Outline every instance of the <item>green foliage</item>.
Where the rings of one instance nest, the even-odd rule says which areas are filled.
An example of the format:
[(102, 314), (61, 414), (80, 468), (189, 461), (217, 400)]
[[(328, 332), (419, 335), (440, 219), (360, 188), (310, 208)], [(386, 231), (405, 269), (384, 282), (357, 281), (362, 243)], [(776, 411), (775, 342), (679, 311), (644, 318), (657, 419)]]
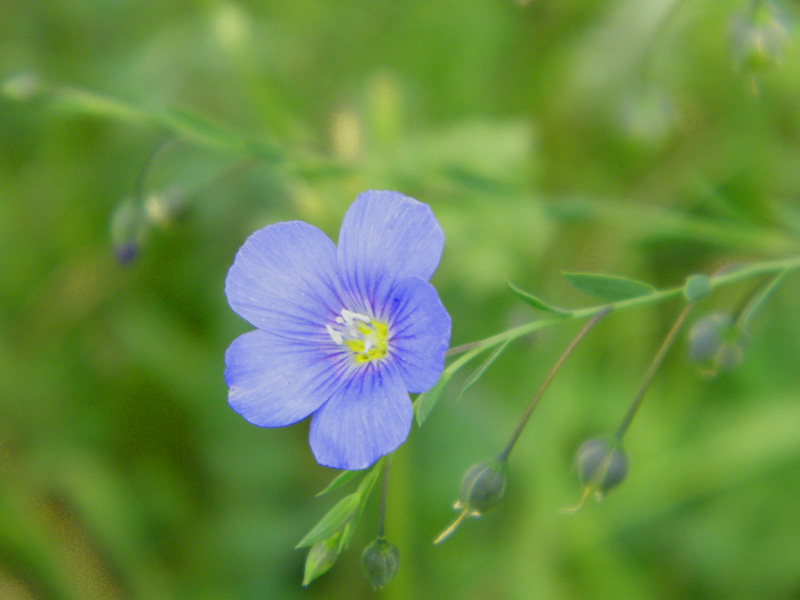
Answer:
[(578, 273), (571, 273), (565, 272), (564, 277), (576, 289), (588, 295), (612, 302), (634, 298), (652, 294), (655, 290), (652, 285), (622, 277), (602, 274)]

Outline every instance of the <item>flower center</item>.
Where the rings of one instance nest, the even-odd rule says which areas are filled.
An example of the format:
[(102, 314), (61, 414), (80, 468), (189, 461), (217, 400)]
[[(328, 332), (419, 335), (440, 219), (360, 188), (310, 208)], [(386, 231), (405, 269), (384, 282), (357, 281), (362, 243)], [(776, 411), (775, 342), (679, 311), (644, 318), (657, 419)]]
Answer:
[(340, 315), (335, 318), (335, 325), (327, 324), (326, 328), (330, 336), (337, 345), (345, 346), (350, 349), (357, 364), (363, 364), (369, 361), (381, 359), (387, 354), (388, 338), (388, 328), (385, 323), (374, 320), (367, 316), (362, 314), (343, 309)]

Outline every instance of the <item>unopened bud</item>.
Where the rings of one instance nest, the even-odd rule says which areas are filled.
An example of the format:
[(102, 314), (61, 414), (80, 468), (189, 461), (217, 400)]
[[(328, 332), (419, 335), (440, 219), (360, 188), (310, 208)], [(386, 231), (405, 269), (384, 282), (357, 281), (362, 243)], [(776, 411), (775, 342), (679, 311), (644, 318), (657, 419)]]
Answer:
[(338, 532), (331, 537), (316, 543), (312, 545), (307, 555), (304, 570), (304, 577), (302, 585), (307, 586), (314, 580), (328, 571), (335, 563), (338, 558), (341, 532)]
[(684, 296), (690, 301), (698, 301), (708, 296), (712, 290), (711, 278), (703, 274), (693, 274), (688, 277), (684, 289)]
[(399, 566), (399, 552), (396, 546), (395, 546), (382, 537), (375, 540), (366, 547), (362, 555), (362, 567), (365, 575), (373, 588), (378, 589), (390, 583), (397, 571)]
[(599, 499), (623, 481), (628, 471), (628, 460), (625, 452), (619, 443), (611, 443), (602, 438), (593, 438), (583, 443), (579, 448), (576, 454), (575, 461), (580, 481), (585, 490), (594, 491)]
[(698, 365), (704, 374), (713, 376), (720, 372), (732, 370), (743, 360), (746, 343), (746, 337), (743, 332), (734, 322), (733, 318), (727, 313), (718, 312), (710, 314), (695, 322), (688, 333), (688, 357), (689, 361)]
[(505, 493), (507, 480), (506, 471), (506, 458), (502, 457), (482, 462), (475, 465), (468, 470), (462, 479), (458, 500), (453, 507), (462, 511), (458, 518), (443, 532), (437, 538), (433, 543), (440, 543), (452, 534), (465, 517), (478, 517), (499, 503)]
[(151, 194), (145, 201), (145, 214), (150, 222), (162, 228), (167, 228), (184, 217), (187, 211), (188, 204), (186, 195), (179, 190), (174, 189), (168, 191)]
[(146, 237), (147, 227), (140, 205), (132, 201), (124, 201), (118, 207), (112, 216), (110, 225), (111, 233), (111, 241), (116, 258), (121, 264), (126, 265), (132, 262), (137, 257)]

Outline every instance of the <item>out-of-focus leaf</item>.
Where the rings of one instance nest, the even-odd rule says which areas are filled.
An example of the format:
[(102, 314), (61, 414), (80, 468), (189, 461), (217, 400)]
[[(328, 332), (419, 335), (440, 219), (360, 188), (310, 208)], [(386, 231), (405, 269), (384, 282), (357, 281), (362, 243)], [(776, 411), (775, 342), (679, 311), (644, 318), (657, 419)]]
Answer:
[(624, 277), (602, 274), (564, 272), (564, 276), (573, 287), (585, 294), (609, 301), (618, 301), (647, 295), (656, 291), (652, 285)]

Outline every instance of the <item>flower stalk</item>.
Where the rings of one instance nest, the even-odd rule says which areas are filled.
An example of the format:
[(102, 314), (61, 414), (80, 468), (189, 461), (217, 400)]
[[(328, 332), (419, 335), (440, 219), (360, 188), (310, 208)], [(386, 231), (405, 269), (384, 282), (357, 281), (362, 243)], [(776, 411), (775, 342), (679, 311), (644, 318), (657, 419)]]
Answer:
[(615, 434), (615, 440), (621, 441), (637, 412), (656, 374), (668, 352), (675, 340), (682, 326), (692, 310), (695, 306), (695, 302), (691, 302), (684, 307), (659, 348), (651, 363), (628, 411), (622, 421)]
[(522, 417), (510, 438), (505, 448), (498, 457), (499, 460), (505, 460), (513, 449), (532, 414), (545, 392), (566, 360), (571, 354), (580, 341), (585, 337), (594, 326), (598, 322), (612, 310), (612, 306), (608, 305), (603, 308), (591, 318), (571, 341), (546, 376), (544, 380), (532, 398)]

